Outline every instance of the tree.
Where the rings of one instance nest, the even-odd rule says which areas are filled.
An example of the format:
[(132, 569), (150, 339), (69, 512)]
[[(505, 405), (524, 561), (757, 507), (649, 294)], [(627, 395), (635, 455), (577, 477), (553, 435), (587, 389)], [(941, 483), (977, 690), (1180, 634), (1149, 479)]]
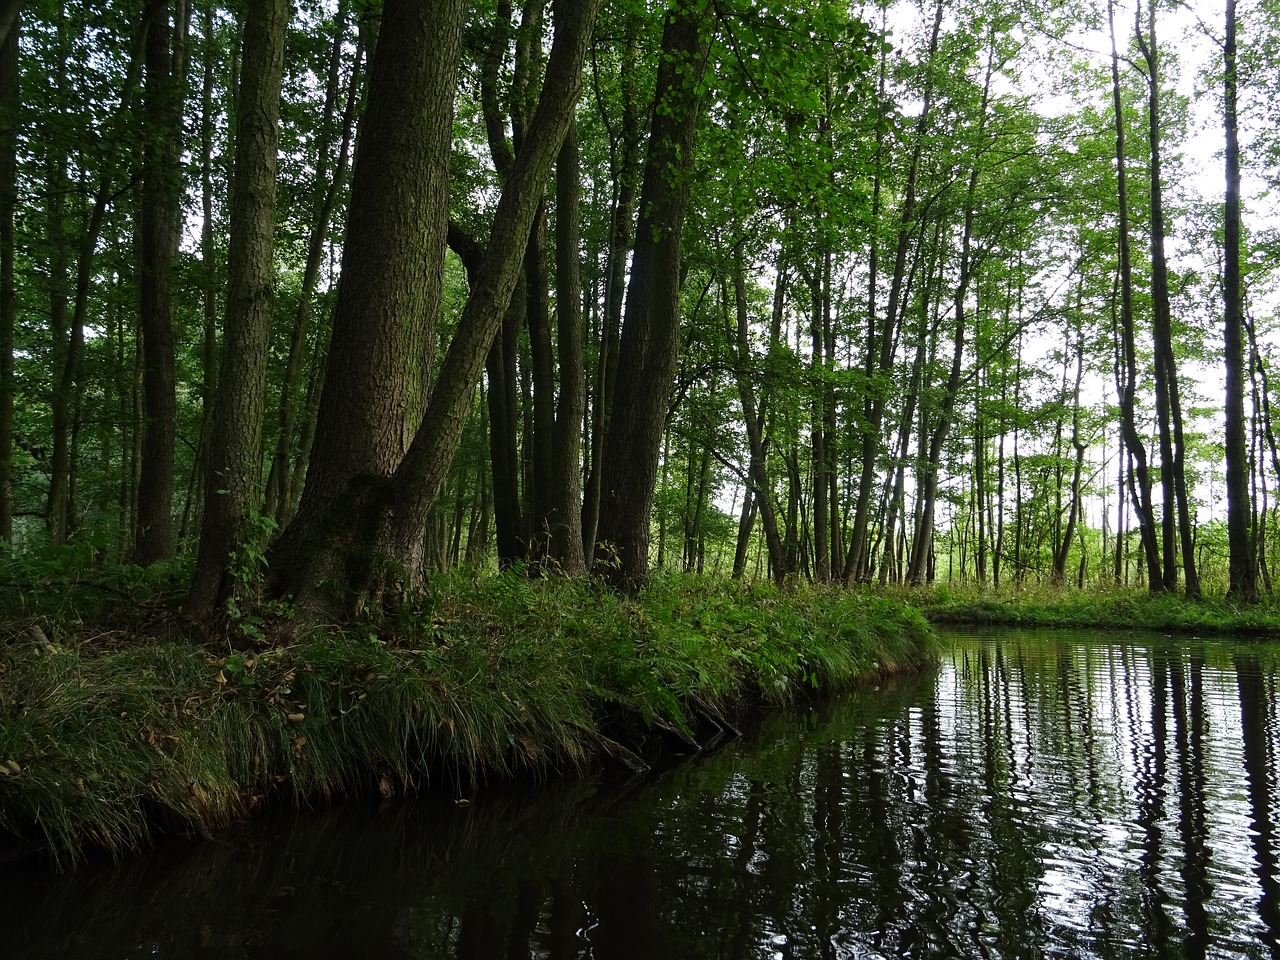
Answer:
[(181, 2), (171, 10), (169, 0), (148, 0), (146, 14), (144, 114), (146, 125), (143, 178), (138, 230), (140, 260), (141, 310), (140, 333), (142, 358), (145, 431), (138, 497), (138, 518), (132, 559), (143, 566), (170, 557), (174, 549), (172, 523), (176, 410), (176, 383), (172, 280), (179, 247), (182, 191), (180, 168), (182, 107), (185, 96), (185, 69), (189, 6)]
[(1223, 267), (1226, 468), (1226, 488), (1228, 508), (1229, 579), (1228, 596), (1247, 603), (1257, 602), (1258, 597), (1256, 555), (1253, 542), (1249, 488), (1250, 467), (1246, 446), (1244, 338), (1243, 299), (1240, 270), (1241, 253), (1240, 166), (1237, 108), (1236, 0), (1227, 0), (1225, 17), (1223, 123), (1225, 140), (1224, 262)]
[(465, 422), (465, 409), (514, 289), (533, 217), (578, 100), (583, 62), (598, 3), (557, 3), (555, 36), (537, 109), (501, 194), (488, 243), (454, 335), (415, 432), (410, 430), (416, 400), (408, 386), (423, 387), (423, 344), (434, 343), (447, 231), (449, 146), (464, 4), (451, 0), (423, 11), (408, 0), (390, 0), (385, 7), (356, 160), (346, 248), (317, 435), (298, 512), (271, 552), (274, 589), (306, 599), (320, 599), (326, 579), (340, 584), (347, 609), (360, 609), (398, 581), (409, 588), (419, 587), (426, 525)]
[(274, 299), (274, 239), (279, 108), (285, 40), (290, 17), (290, 0), (262, 0), (252, 6), (245, 24), (229, 255), (227, 310), (224, 326), (221, 367), (208, 461), (199, 555), (186, 609), (188, 617), (207, 621), (232, 594), (238, 579), (255, 576), (250, 560), (262, 545), (254, 539), (263, 534), (254, 522), (259, 506), (260, 464), (268, 342)]
[(693, 167), (693, 142), (700, 110), (699, 85), (709, 62), (711, 10), (710, 4), (674, 5), (666, 14), (648, 147), (639, 204), (640, 214), (620, 342), (618, 374), (602, 461), (601, 511), (594, 554), (610, 581), (625, 589), (635, 589), (646, 581), (653, 493), (669, 396), (664, 386), (672, 381), (678, 354), (681, 237), (690, 191), (689, 174)]
[(19, 37), (16, 9), (20, 4), (10, 2), (7, 6), (14, 8), (14, 21), (5, 32), (0, 48), (0, 540), (12, 543), (14, 503), (13, 486), (13, 424), (15, 381), (14, 334), (16, 310), (14, 217), (17, 204), (17, 142), (16, 117), (18, 97)]

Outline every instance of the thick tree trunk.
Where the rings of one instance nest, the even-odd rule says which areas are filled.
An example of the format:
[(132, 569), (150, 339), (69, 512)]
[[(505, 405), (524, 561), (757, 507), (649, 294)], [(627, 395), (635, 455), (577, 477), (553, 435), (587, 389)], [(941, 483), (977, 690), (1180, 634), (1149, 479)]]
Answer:
[(619, 371), (602, 465), (601, 511), (595, 560), (605, 563), (609, 580), (624, 589), (636, 589), (647, 579), (649, 531), (659, 450), (679, 344), (679, 298), (681, 237), (693, 163), (693, 141), (700, 109), (698, 91), (710, 52), (710, 8), (679, 7), (667, 12), (648, 154), (640, 200), (640, 215), (620, 347)]
[[(377, 45), (370, 69), (368, 98), (357, 143), (344, 258), (314, 442), (298, 511), (270, 552), (274, 590), (310, 598), (322, 581), (353, 591), (355, 604), (372, 574), (374, 545), (390, 502), (389, 481), (405, 453), (410, 435), (410, 414), (421, 402), (423, 344), (433, 342), (442, 286), (448, 207), (448, 166), (452, 140), (453, 105), (465, 2), (450, 0), (424, 5), (408, 0), (389, 0), (384, 6)], [(425, 515), (417, 526), (419, 540), (425, 531)]]
[(555, 6), (555, 34), (538, 105), (495, 211), (493, 227), (481, 269), (482, 282), (472, 289), (413, 443), (394, 476), (392, 522), (385, 536), (386, 552), (405, 570), (409, 584), (417, 585), (416, 563), (422, 526), (442, 485), (462, 430), (469, 400), (514, 289), (532, 221), (552, 167), (576, 109), (582, 83), (582, 67), (598, 7), (598, 0), (560, 1)]
[(290, 16), (290, 0), (260, 0), (251, 7), (245, 27), (231, 215), (227, 307), (222, 348), (222, 360), (208, 460), (199, 554), (185, 613), (195, 620), (209, 620), (245, 581), (260, 574), (251, 558), (262, 549), (263, 531), (252, 523), (260, 505), (261, 460), (268, 348), (274, 298), (274, 243), (278, 126), (285, 43)]

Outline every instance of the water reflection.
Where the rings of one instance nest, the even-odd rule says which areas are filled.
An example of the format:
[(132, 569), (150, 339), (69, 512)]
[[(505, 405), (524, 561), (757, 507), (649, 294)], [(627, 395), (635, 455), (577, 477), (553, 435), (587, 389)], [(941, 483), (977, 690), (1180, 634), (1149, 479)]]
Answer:
[(55, 878), (23, 865), (0, 872), (0, 893), (9, 916), (5, 957), (340, 957), (559, 958), (1192, 957), (1280, 956), (1280, 762), (1277, 757), (1277, 657), (1270, 649), (1203, 642), (1003, 634), (997, 638), (957, 637), (939, 671), (804, 712), (771, 717), (746, 740), (647, 784), (594, 783), (486, 793), (466, 807), (441, 799), (280, 819), (224, 844), (171, 845), (139, 861)]

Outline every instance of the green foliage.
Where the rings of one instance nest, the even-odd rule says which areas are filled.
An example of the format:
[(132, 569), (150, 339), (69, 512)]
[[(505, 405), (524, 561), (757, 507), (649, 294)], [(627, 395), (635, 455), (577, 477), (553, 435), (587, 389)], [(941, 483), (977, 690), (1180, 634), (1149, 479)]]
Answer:
[[(420, 785), (440, 777), (458, 779), (583, 769), (609, 757), (631, 758), (638, 741), (663, 729), (691, 735), (703, 716), (735, 712), (749, 702), (779, 703), (813, 688), (832, 689), (888, 671), (923, 666), (935, 655), (933, 634), (920, 615), (899, 601), (819, 588), (790, 591), (710, 579), (663, 578), (632, 600), (579, 581), (508, 574), (490, 577), (441, 576), (418, 609), (381, 628), (318, 629), (300, 635), (290, 622), (273, 624), (272, 645), (229, 652), (223, 645), (192, 642), (169, 620), (163, 629), (85, 629), (80, 614), (88, 583), (70, 589), (68, 605), (57, 606), (48, 596), (0, 622), (4, 656), (0, 694), (0, 829), (72, 861), (88, 846), (121, 854), (145, 843), (157, 825), (206, 831), (218, 829), (275, 794), (301, 799)], [(623, 738), (614, 728), (639, 732)]]
[(1126, 629), (1280, 637), (1280, 604), (1272, 596), (1255, 605), (1240, 604), (1218, 597), (1189, 600), (1179, 593), (1153, 594), (1142, 588), (1119, 588), (1080, 590), (1039, 585), (1008, 593), (995, 594), (974, 589), (940, 586), (932, 590), (914, 592), (911, 596), (931, 623), (1032, 627), (1072, 627), (1098, 629)]

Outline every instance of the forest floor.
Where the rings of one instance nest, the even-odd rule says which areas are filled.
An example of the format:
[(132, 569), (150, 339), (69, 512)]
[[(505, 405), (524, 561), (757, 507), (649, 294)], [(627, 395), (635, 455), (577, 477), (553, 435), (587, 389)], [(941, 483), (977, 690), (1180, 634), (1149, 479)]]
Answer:
[(436, 784), (517, 775), (547, 776), (617, 763), (638, 773), (661, 750), (691, 753), (734, 732), (733, 722), (748, 709), (871, 680), (884, 673), (921, 668), (937, 659), (937, 636), (918, 610), (900, 598), (803, 585), (789, 590), (723, 580), (660, 578), (633, 600), (583, 582), (509, 575), (439, 577), (419, 606), (390, 623), (301, 626), (288, 609), (236, 615), (220, 637), (194, 639), (179, 615), (181, 572), (165, 579), (126, 570), (108, 576), (86, 564), (79, 572), (61, 563), (5, 583), (0, 604), (0, 855), (41, 850), (67, 864), (96, 849), (121, 856), (148, 844), (161, 831), (216, 835), (260, 805), (351, 795), (390, 795)]

